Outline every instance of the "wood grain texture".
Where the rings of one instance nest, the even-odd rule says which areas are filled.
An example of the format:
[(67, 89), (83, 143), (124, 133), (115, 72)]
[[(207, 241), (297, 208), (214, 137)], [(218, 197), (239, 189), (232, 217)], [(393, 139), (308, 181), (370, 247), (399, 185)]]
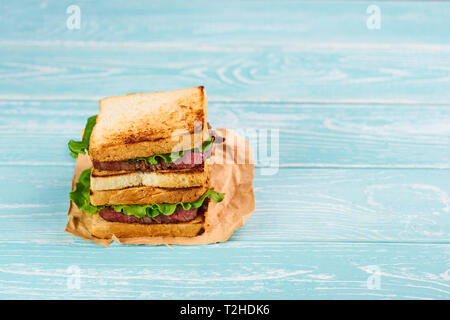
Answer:
[[(450, 295), (449, 272), (448, 268), (450, 248), (448, 244), (356, 244), (274, 243), (250, 243), (243, 241), (198, 247), (162, 246), (155, 247), (115, 245), (107, 249), (88, 243), (76, 245), (71, 241), (60, 243), (50, 241), (24, 242), (0, 242), (0, 298), (34, 299), (39, 298), (54, 299), (58, 298), (111, 299), (234, 299), (293, 299), (310, 298), (327, 299), (445, 299)], [(379, 289), (370, 284), (371, 270), (378, 270), (380, 277)], [(79, 290), (70, 285), (77, 270), (80, 275)]]
[(212, 96), (222, 99), (288, 100), (293, 99), (325, 100), (336, 99), (416, 100), (449, 102), (450, 39), (446, 17), (450, 14), (450, 5), (443, 3), (380, 3), (383, 24), (380, 30), (369, 30), (366, 25), (368, 3), (361, 2), (346, 3), (332, 2), (311, 3), (286, 1), (272, 3), (228, 1), (224, 3), (204, 1), (142, 4), (138, 2), (128, 3), (125, 9), (119, 0), (101, 3), (78, 1), (83, 16), (80, 30), (69, 30), (66, 26), (66, 8), (73, 3), (69, 1), (52, 1), (18, 6), (11, 3), (3, 3), (1, 8), (3, 25), (0, 41), (1, 74), (0, 95), (32, 95), (51, 94), (62, 95), (107, 96), (139, 91), (151, 91), (205, 85)]
[[(84, 298), (89, 299), (202, 299), (206, 298), (229, 299), (450, 299), (450, 89), (450, 37), (448, 21), (450, 4), (442, 2), (377, 2), (381, 10), (381, 30), (369, 30), (366, 25), (368, 2), (230, 1), (183, 1), (165, 2), (77, 1), (82, 13), (81, 30), (66, 29), (67, 8), (73, 1), (4, 1), (0, 3), (0, 243), (0, 299)], [(209, 120), (214, 127), (228, 127), (250, 137), (260, 129), (279, 129), (280, 170), (273, 176), (261, 175), (263, 164), (257, 163), (255, 182), (256, 212), (226, 243), (204, 246), (126, 246), (115, 244), (107, 249), (64, 234), (74, 162), (67, 151), (67, 140), (78, 137), (87, 117), (98, 112), (98, 98), (134, 92), (147, 92), (204, 85), (209, 97)], [(380, 272), (380, 289), (370, 289), (369, 281), (374, 269)], [(80, 289), (71, 289), (68, 285), (75, 270), (80, 270)], [(255, 151), (261, 141), (251, 139)]]
[(377, 45), (351, 44), (341, 43), (291, 46), (263, 45), (256, 43), (244, 50), (230, 50), (233, 45), (219, 45), (213, 50), (190, 44), (173, 46), (169, 44), (142, 46), (134, 43), (128, 46), (86, 42), (34, 42), (24, 45), (0, 41), (1, 74), (0, 96), (30, 96), (50, 95), (76, 97), (102, 97), (135, 92), (148, 92), (204, 85), (209, 95), (217, 100), (292, 101), (328, 101), (332, 100), (353, 101), (357, 100), (438, 102), (448, 104), (450, 100), (449, 86), (450, 48), (424, 45), (411, 48), (404, 44)]
[[(232, 241), (265, 242), (313, 241), (326, 242), (332, 241), (363, 242), (450, 242), (450, 170), (340, 169), (290, 169), (281, 169), (276, 176), (261, 176), (257, 169), (254, 184), (256, 203), (256, 210), (246, 225), (232, 236)], [(18, 240), (37, 241), (41, 239), (55, 239), (55, 241), (66, 241), (71, 237), (63, 232), (67, 219), (66, 213), (69, 205), (68, 197), (73, 171), (72, 167), (44, 166), (1, 166), (0, 171), (0, 180), (3, 185), (8, 185), (0, 195), (0, 241)]]
[[(237, 103), (216, 102), (209, 102), (208, 119), (214, 128), (227, 127), (249, 138), (256, 155), (257, 165), (261, 164), (262, 153), (258, 153), (258, 143), (266, 141), (261, 135), (260, 129), (279, 129), (279, 161), (280, 165), (312, 167), (365, 166), (420, 168), (450, 168), (450, 110), (446, 105), (412, 104), (335, 103), (308, 104), (308, 103)], [(14, 164), (30, 165), (34, 164), (71, 165), (73, 161), (66, 150), (67, 140), (78, 138), (87, 118), (98, 112), (98, 101), (40, 100), (0, 100), (0, 132), (2, 136), (0, 143), (7, 152), (0, 154), (0, 164)], [(44, 144), (46, 152), (40, 151)]]
[(444, 45), (449, 43), (450, 35), (444, 31), (448, 26), (449, 5), (441, 2), (430, 3), (418, 2), (405, 3), (383, 1), (378, 3), (383, 15), (383, 23), (379, 32), (368, 32), (366, 25), (368, 3), (363, 1), (344, 2), (340, 1), (278, 1), (274, 2), (229, 0), (225, 3), (196, 0), (187, 3), (181, 0), (168, 2), (158, 1), (143, 3), (139, 1), (129, 1), (125, 7), (119, 0), (97, 3), (87, 0), (78, 1), (83, 17), (80, 30), (69, 30), (66, 26), (66, 8), (73, 3), (69, 0), (38, 3), (31, 0), (24, 0), (22, 5), (12, 2), (2, 2), (2, 18), (6, 23), (2, 38), (10, 40), (78, 40), (117, 41), (155, 42), (164, 41), (174, 43), (178, 42), (208, 45), (213, 44), (234, 43), (249, 44), (271, 42), (280, 44), (294, 42), (316, 43), (320, 41), (332, 43), (336, 41), (380, 43), (384, 40), (390, 43), (426, 43)]

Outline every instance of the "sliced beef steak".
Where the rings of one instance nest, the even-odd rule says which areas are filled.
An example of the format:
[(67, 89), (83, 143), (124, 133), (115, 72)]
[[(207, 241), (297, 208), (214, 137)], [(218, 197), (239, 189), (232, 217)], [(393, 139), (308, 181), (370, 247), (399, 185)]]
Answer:
[(103, 209), (99, 212), (100, 216), (104, 219), (111, 222), (134, 223), (146, 224), (161, 223), (170, 223), (185, 222), (190, 221), (196, 218), (199, 209), (195, 209), (185, 210), (179, 206), (173, 214), (168, 216), (161, 214), (153, 218), (148, 216), (138, 218), (132, 215), (128, 215), (114, 211), (111, 207), (107, 207)]
[(211, 148), (205, 152), (196, 152), (186, 151), (183, 156), (172, 163), (166, 163), (162, 158), (157, 158), (159, 164), (151, 164), (144, 161), (137, 161), (133, 162), (125, 161), (115, 161), (103, 162), (93, 161), (93, 167), (98, 170), (113, 171), (146, 171), (169, 170), (177, 169), (196, 168), (203, 171), (203, 165), (206, 159), (210, 157), (212, 152), (212, 148)]

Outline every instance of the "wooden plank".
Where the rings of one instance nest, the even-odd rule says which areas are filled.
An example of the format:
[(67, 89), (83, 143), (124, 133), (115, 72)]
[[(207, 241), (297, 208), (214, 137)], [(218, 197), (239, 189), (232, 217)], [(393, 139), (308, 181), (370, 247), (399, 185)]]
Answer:
[(101, 4), (88, 1), (80, 3), (83, 20), (81, 30), (67, 30), (66, 23), (68, 2), (49, 3), (40, 7), (37, 2), (27, 5), (3, 4), (0, 13), (4, 28), (0, 38), (1, 79), (0, 95), (34, 95), (51, 94), (77, 96), (106, 96), (138, 91), (151, 91), (193, 86), (201, 84), (206, 85), (211, 96), (222, 99), (286, 100), (305, 99), (315, 100), (344, 99), (412, 100), (449, 102), (450, 35), (446, 32), (450, 5), (443, 3), (384, 3), (379, 5), (382, 11), (382, 29), (370, 31), (366, 25), (368, 3), (329, 3), (279, 2), (268, 4), (264, 2), (242, 2), (212, 3), (203, 1), (186, 4), (181, 1), (169, 6), (164, 3), (131, 5), (125, 9), (119, 0)]
[[(77, 1), (83, 13), (81, 30), (66, 29), (67, 8), (72, 2), (1, 2), (0, 9), (1, 32), (0, 37), (0, 186), (0, 297), (8, 299), (55, 298), (194, 299), (215, 298), (236, 299), (365, 298), (450, 299), (450, 223), (447, 217), (450, 210), (450, 136), (449, 45), (448, 20), (450, 5), (446, 3), (377, 3), (381, 10), (381, 30), (369, 30), (366, 25), (368, 3), (296, 2), (229, 1), (222, 3), (205, 1), (144, 3), (112, 1), (107, 2)], [(68, 156), (67, 140), (78, 137), (87, 117), (96, 112), (99, 97), (134, 92), (170, 89), (205, 84), (211, 102), (209, 116), (212, 126), (254, 130), (272, 128), (280, 129), (280, 170), (275, 176), (263, 176), (258, 166), (255, 179), (256, 211), (246, 225), (224, 244), (190, 247), (157, 247), (112, 245), (108, 250), (64, 233), (74, 161)], [(80, 270), (80, 289), (69, 288), (70, 267)], [(370, 281), (379, 270), (380, 288)]]
[[(278, 243), (249, 243), (245, 241), (197, 247), (167, 246), (150, 247), (146, 246), (113, 246), (107, 249), (88, 243), (56, 243), (49, 241), (31, 243), (26, 241), (2, 242), (0, 244), (0, 297), (8, 299), (31, 299), (35, 298), (58, 299), (82, 298), (87, 299), (244, 299), (299, 299), (303, 298), (334, 299), (446, 299), (450, 298), (449, 267), (450, 246), (442, 244), (354, 244)], [(79, 283), (73, 276), (79, 272)], [(375, 281), (374, 272), (379, 276), (379, 282)]]
[(120, 46), (111, 48), (84, 43), (67, 46), (63, 44), (18, 46), (0, 42), (1, 74), (0, 97), (50, 95), (74, 97), (102, 97), (137, 92), (147, 92), (202, 85), (206, 86), (209, 96), (215, 100), (294, 101), (315, 101), (324, 102), (332, 100), (349, 101), (357, 100), (442, 102), (448, 104), (450, 100), (449, 86), (450, 50), (436, 46), (419, 45), (413, 48), (403, 45), (377, 45), (367, 47), (358, 43), (347, 45), (343, 43), (294, 47), (272, 46), (255, 46), (243, 52), (229, 49), (229, 45), (220, 45), (214, 50), (188, 46), (182, 50), (168, 45), (147, 48)]
[(81, 28), (77, 30), (69, 30), (66, 26), (66, 21), (69, 16), (66, 12), (67, 6), (74, 4), (69, 1), (38, 3), (30, 0), (20, 3), (10, 2), (2, 3), (0, 13), (5, 26), (1, 35), (1, 40), (51, 40), (121, 42), (152, 42), (191, 43), (205, 46), (220, 43), (236, 43), (250, 45), (257, 43), (280, 43), (290, 44), (298, 42), (315, 43), (319, 42), (360, 41), (370, 43), (380, 42), (395, 43), (419, 43), (448, 44), (450, 39), (447, 29), (450, 6), (443, 2), (432, 3), (414, 2), (403, 3), (381, 2), (377, 3), (381, 13), (381, 28), (377, 30), (369, 30), (365, 22), (369, 16), (367, 9), (372, 3), (354, 1), (341, 3), (333, 1), (307, 2), (303, 1), (244, 1), (211, 2), (206, 0), (185, 2), (180, 0), (169, 3), (161, 1), (149, 3), (131, 2), (126, 6), (119, 0), (104, 2), (94, 2), (87, 0), (76, 1), (81, 10)]
[[(261, 134), (260, 129), (279, 129), (279, 165), (310, 167), (363, 167), (450, 168), (450, 109), (444, 105), (414, 104), (336, 103), (315, 104), (307, 103), (229, 103), (213, 101), (209, 104), (208, 118), (214, 128), (227, 127), (251, 138), (252, 147), (258, 156), (255, 160), (261, 160), (261, 153), (258, 153), (258, 143), (268, 141), (253, 134)], [(5, 151), (0, 156), (0, 164), (13, 164), (28, 165), (32, 164), (63, 165), (71, 166), (73, 162), (67, 150), (67, 141), (78, 138), (88, 116), (98, 113), (98, 101), (45, 100), (0, 100), (0, 144)]]
[[(256, 210), (246, 225), (235, 233), (231, 240), (238, 242), (242, 241), (257, 242), (337, 241), (446, 242), (450, 241), (450, 222), (448, 218), (450, 211), (450, 170), (444, 170), (316, 169), (291, 169), (281, 169), (276, 176), (262, 176), (257, 173), (254, 183), (254, 188), (256, 199)], [(42, 166), (1, 166), (0, 171), (0, 183), (8, 187), (2, 189), (0, 196), (0, 240), (18, 240), (37, 241), (41, 239), (56, 239), (61, 242), (73, 238), (63, 232), (67, 219), (66, 213), (69, 205), (68, 194), (70, 190), (73, 171), (72, 167)]]

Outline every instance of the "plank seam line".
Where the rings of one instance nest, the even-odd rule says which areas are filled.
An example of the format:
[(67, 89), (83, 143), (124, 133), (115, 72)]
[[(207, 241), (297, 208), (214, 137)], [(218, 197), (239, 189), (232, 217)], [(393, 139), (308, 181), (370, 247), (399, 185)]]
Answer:
[[(403, 164), (395, 164), (391, 165), (387, 164), (374, 165), (368, 164), (280, 164), (278, 169), (420, 169), (431, 169), (446, 170), (450, 169), (450, 165), (448, 164), (427, 165)], [(0, 161), (0, 166), (15, 166), (20, 167), (27, 166), (25, 167), (43, 166), (68, 167), (75, 166), (75, 162), (39, 161)], [(272, 166), (255, 164), (255, 168), (277, 168)]]
[(394, 49), (401, 50), (419, 50), (423, 52), (436, 52), (438, 53), (450, 51), (450, 45), (445, 44), (423, 43), (393, 43), (385, 42), (381, 43), (377, 42), (298, 42), (274, 41), (262, 41), (250, 45), (244, 42), (226, 42), (219, 44), (208, 44), (192, 42), (162, 42), (126, 41), (111, 41), (49, 40), (0, 40), (0, 47), (41, 47), (46, 48), (51, 47), (62, 48), (60, 47), (77, 48), (90, 48), (107, 49), (111, 48), (128, 49), (176, 49), (186, 51), (209, 52), (253, 52), (265, 47), (271, 47), (284, 48), (290, 51), (305, 51), (318, 49), (371, 50), (390, 50)]
[[(235, 104), (264, 104), (262, 105), (278, 104), (289, 105), (287, 104), (300, 105), (308, 104), (315, 105), (358, 105), (362, 104), (387, 105), (403, 105), (408, 106), (412, 105), (429, 106), (440, 106), (444, 105), (450, 107), (450, 100), (423, 100), (397, 99), (314, 99), (308, 98), (278, 99), (257, 99), (253, 98), (229, 99), (221, 97), (217, 99), (209, 99), (208, 103)], [(98, 102), (104, 96), (74, 95), (36, 95), (4, 94), (0, 94), (0, 101), (84, 101), (88, 102), (93, 101)]]
[[(318, 169), (322, 168), (327, 169), (380, 169), (450, 169), (450, 164), (439, 164), (431, 165), (423, 164), (425, 165), (407, 164), (382, 164), (378, 165), (364, 164), (282, 164), (278, 167), (283, 168), (290, 168), (313, 169)], [(260, 168), (269, 167), (270, 169), (270, 166), (255, 165), (255, 167), (262, 167)]]
[(276, 244), (274, 245), (283, 244), (317, 244), (321, 245), (332, 244), (340, 244), (344, 245), (349, 244), (365, 244), (372, 245), (381, 244), (404, 245), (441, 245), (450, 246), (450, 240), (433, 241), (415, 240), (417, 241), (409, 240), (411, 241), (403, 240), (405, 241), (399, 240), (350, 240), (346, 241), (340, 240), (325, 240), (321, 241), (317, 240), (310, 240), (288, 241), (253, 241), (233, 239), (228, 241), (228, 243), (233, 243), (238, 245), (243, 244), (251, 245), (262, 244)]
[[(415, 241), (394, 241), (382, 240), (378, 241), (374, 240), (370, 241), (356, 240), (350, 240), (346, 241), (338, 240), (328, 240), (324, 241), (312, 240), (290, 241), (253, 241), (233, 239), (223, 243), (213, 244), (217, 246), (231, 246), (264, 245), (278, 245), (282, 244), (289, 245), (300, 245), (304, 244), (319, 245), (352, 245), (356, 244), (367, 245), (415, 245), (419, 246), (436, 245), (450, 246), (450, 240), (436, 241), (423, 241), (419, 240)], [(0, 243), (32, 242), (34, 243), (38, 242), (40, 243), (47, 242), (54, 244), (72, 242), (75, 246), (77, 241), (83, 241), (73, 236), (67, 234), (68, 238), (55, 238), (13, 239), (0, 239)], [(86, 245), (84, 241), (78, 244)]]

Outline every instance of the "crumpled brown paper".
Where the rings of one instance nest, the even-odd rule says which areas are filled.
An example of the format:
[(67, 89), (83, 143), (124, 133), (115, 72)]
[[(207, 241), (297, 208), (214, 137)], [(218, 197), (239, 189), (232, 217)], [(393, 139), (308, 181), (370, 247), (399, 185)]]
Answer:
[[(210, 170), (209, 175), (210, 187), (216, 191), (225, 193), (225, 198), (221, 203), (209, 202), (208, 213), (206, 217), (205, 232), (195, 237), (152, 237), (118, 238), (114, 236), (110, 239), (99, 239), (90, 234), (86, 222), (90, 219), (89, 215), (81, 211), (71, 202), (68, 214), (69, 218), (65, 231), (85, 240), (89, 240), (107, 247), (113, 241), (126, 244), (140, 244), (157, 245), (168, 244), (191, 245), (208, 244), (227, 241), (234, 231), (244, 225), (254, 210), (255, 204), (252, 181), (253, 183), (254, 169), (252, 152), (246, 139), (237, 135), (233, 131), (225, 129), (217, 129), (217, 133), (225, 138), (224, 143), (215, 145), (213, 155), (210, 159)], [(72, 184), (72, 190), (82, 171), (92, 166), (89, 157), (80, 154), (76, 163), (74, 178)]]

